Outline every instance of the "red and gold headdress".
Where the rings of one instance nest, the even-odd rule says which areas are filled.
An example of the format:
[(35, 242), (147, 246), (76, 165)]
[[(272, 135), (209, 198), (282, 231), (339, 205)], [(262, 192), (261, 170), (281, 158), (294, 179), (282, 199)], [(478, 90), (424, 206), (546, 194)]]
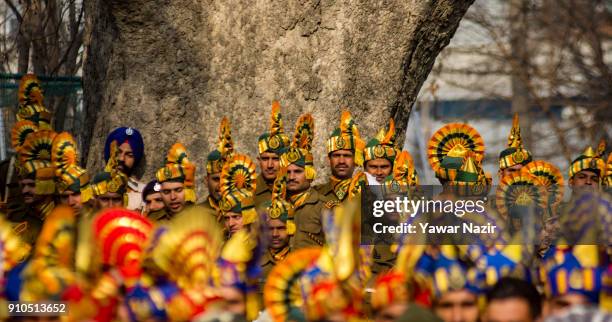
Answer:
[(404, 273), (396, 270), (391, 270), (378, 276), (375, 282), (374, 291), (372, 298), (372, 307), (375, 311), (389, 306), (394, 303), (408, 303), (410, 299), (410, 293), (408, 289), (408, 281)]
[(198, 206), (188, 208), (178, 217), (169, 223), (165, 232), (160, 236), (156, 246), (153, 250), (151, 255), (156, 265), (173, 281), (182, 289), (200, 289), (207, 286), (213, 270), (214, 262), (220, 254), (223, 241), (223, 235), (221, 229), (213, 216), (206, 214), (207, 210)]
[(195, 192), (195, 165), (189, 161), (186, 148), (180, 143), (175, 143), (170, 149), (166, 158), (166, 165), (157, 171), (156, 176), (159, 183), (162, 183), (168, 181), (172, 181), (183, 182), (185, 186), (185, 200), (189, 202), (195, 202), (197, 198)]
[(306, 178), (312, 180), (315, 178), (316, 174), (313, 163), (313, 156), (311, 152), (312, 144), (314, 137), (314, 120), (311, 114), (303, 114), (298, 120), (296, 124), (296, 128), (293, 140), (288, 150), (282, 154), (280, 162), (282, 167), (286, 167), (291, 164), (295, 164), (301, 167), (304, 167), (306, 172)]
[(210, 299), (214, 297), (209, 287), (211, 279), (214, 274), (216, 259), (220, 256), (223, 239), (222, 229), (215, 220), (214, 216), (208, 213), (210, 210), (197, 206), (186, 209), (166, 226), (159, 227), (153, 236), (158, 236), (155, 241), (151, 243), (150, 257), (157, 268), (167, 276), (170, 281), (175, 282), (181, 292), (175, 296), (167, 303), (167, 310), (173, 317), (188, 320), (192, 318), (203, 310)]
[(330, 137), (327, 141), (327, 148), (328, 154), (338, 150), (352, 150), (355, 154), (355, 164), (362, 166), (364, 161), (363, 154), (363, 150), (365, 147), (365, 142), (361, 139), (356, 125), (349, 111), (343, 111), (340, 120), (340, 126), (333, 131)]
[(36, 185), (36, 193), (42, 195), (49, 195), (55, 193), (55, 185), (54, 181), (55, 171), (52, 165), (51, 159), (52, 144), (56, 134), (53, 130), (40, 130), (35, 132), (29, 133), (19, 151), (19, 157), (20, 173), (22, 176), (35, 175)]
[(153, 230), (153, 224), (145, 217), (136, 212), (118, 208), (105, 210), (97, 215), (94, 220), (93, 225), (94, 237), (96, 241), (99, 257), (98, 262), (109, 267), (117, 268), (122, 275), (124, 280), (127, 284), (134, 283), (139, 276), (141, 264), (143, 260), (146, 244)]
[(306, 302), (305, 310), (308, 321), (317, 321), (323, 319), (331, 314), (336, 314), (340, 313), (342, 317), (348, 320), (359, 318), (362, 314), (360, 306), (363, 299), (355, 295), (359, 294), (357, 290), (353, 290), (334, 279), (332, 277), (320, 280), (313, 284)]
[(452, 123), (444, 126), (434, 133), (428, 143), (428, 156), (429, 162), (437, 177), (442, 180), (446, 180), (450, 181), (454, 180), (458, 170), (463, 166), (465, 157), (471, 152), (475, 162), (481, 162), (484, 156), (485, 147), (484, 142), (480, 134), (473, 128), (467, 124), (457, 123)]
[(257, 214), (254, 204), (254, 195), (256, 187), (256, 169), (255, 165), (247, 155), (235, 154), (232, 158), (225, 163), (221, 172), (220, 189), (221, 199), (219, 205), (222, 212), (227, 212), (242, 213), (243, 224), (247, 224), (255, 222), (257, 218)]
[(81, 193), (81, 198), (82, 202), (86, 202), (93, 197), (93, 191), (89, 183), (89, 176), (86, 170), (78, 166), (78, 160), (79, 156), (76, 146), (76, 142), (70, 133), (66, 132), (62, 132), (56, 136), (53, 142), (51, 159), (55, 170), (57, 191), (61, 193), (69, 189), (72, 191)]

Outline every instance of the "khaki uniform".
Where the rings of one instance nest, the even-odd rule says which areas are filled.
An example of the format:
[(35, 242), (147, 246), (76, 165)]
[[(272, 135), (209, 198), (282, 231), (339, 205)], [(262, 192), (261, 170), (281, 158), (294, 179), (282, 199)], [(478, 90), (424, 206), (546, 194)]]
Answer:
[(21, 237), (23, 241), (33, 246), (34, 246), (44, 224), (44, 218), (49, 215), (55, 206), (53, 201), (47, 200), (49, 201), (40, 203), (40, 207), (24, 207), (19, 209), (19, 211), (15, 210), (10, 212), (7, 217), (8, 221), (12, 223), (14, 231)]
[[(172, 220), (172, 219), (181, 215), (181, 213), (187, 209), (194, 208), (194, 207), (199, 208), (201, 211), (206, 212), (210, 210), (201, 204), (196, 205), (191, 202), (187, 202), (185, 206), (181, 212), (174, 214), (168, 212), (166, 208), (164, 208), (158, 211), (149, 213), (147, 217), (151, 220), (157, 222), (163, 222)], [(216, 215), (216, 211), (210, 211), (210, 215)]]
[(4, 213), (9, 213), (15, 211), (17, 212), (24, 211), (23, 203), (20, 197), (21, 193), (21, 190), (19, 186), (18, 175), (15, 166), (15, 155), (11, 159), (5, 160), (0, 163), (0, 184), (3, 186), (0, 190), (0, 196), (1, 200), (0, 205), (0, 211)]
[(332, 183), (328, 180), (326, 183), (316, 186), (315, 189), (320, 194), (322, 199), (325, 201), (340, 201), (334, 192)]
[(397, 257), (395, 253), (391, 250), (391, 246), (383, 243), (376, 243), (374, 247), (372, 255), (373, 260), (371, 270), (373, 276), (375, 276), (382, 272), (386, 271), (392, 268), (395, 263)]
[(151, 212), (147, 215), (148, 219), (149, 219), (155, 222), (163, 222), (171, 220), (174, 216), (168, 212), (165, 208), (161, 208), (163, 209), (153, 212)]
[(256, 180), (255, 201), (255, 208), (258, 210), (263, 209), (267, 206), (265, 204), (270, 201), (272, 196), (272, 192), (271, 188), (266, 183), (262, 175), (258, 175)]
[(9, 217), (9, 221), (13, 224), (13, 230), (19, 235), (22, 240), (32, 246), (34, 246), (39, 235), (42, 229), (43, 221), (37, 216), (30, 211), (26, 211), (21, 213), (14, 216)]
[(265, 251), (261, 258), (262, 276), (261, 276), (264, 281), (264, 283), (272, 269), (274, 268), (277, 263), (283, 260), (287, 257), (290, 251), (291, 250), (286, 248), (284, 249), (280, 252), (288, 251), (285, 255), (280, 258), (275, 259), (269, 249)]
[(322, 226), (322, 212), (324, 208), (324, 201), (321, 196), (314, 188), (310, 188), (309, 195), (304, 203), (294, 210), (294, 219), (296, 226), (296, 231), (291, 242), (291, 249), (296, 250), (302, 248), (314, 246), (322, 246), (325, 242), (325, 238)]
[(269, 250), (266, 250), (262, 256), (261, 261), (262, 274), (261, 277), (261, 285), (260, 289), (263, 290), (263, 284), (265, 284), (265, 279), (266, 281), (267, 277), (273, 268), (276, 264)]
[(210, 211), (214, 214), (217, 220), (217, 221), (221, 221), (222, 217), (221, 219), (219, 212), (218, 214), (218, 206), (216, 205), (212, 205), (210, 200), (214, 200), (211, 195), (208, 195), (204, 201), (196, 205)]
[(285, 255), (280, 258), (275, 259), (269, 249), (264, 252), (260, 261), (262, 270), (262, 274), (259, 280), (259, 292), (263, 297), (263, 290), (269, 274), (276, 265), (278, 263), (284, 260), (288, 255), (291, 249), (287, 246), (288, 247), (284, 249), (280, 252), (284, 252), (286, 251)]

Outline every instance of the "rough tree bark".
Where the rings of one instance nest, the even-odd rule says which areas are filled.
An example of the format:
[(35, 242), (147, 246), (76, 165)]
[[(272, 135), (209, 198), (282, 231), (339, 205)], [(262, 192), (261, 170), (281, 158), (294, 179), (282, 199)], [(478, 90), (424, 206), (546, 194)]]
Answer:
[(312, 112), (316, 122), (315, 159), (321, 181), (327, 175), (325, 141), (338, 122), (341, 108), (349, 108), (358, 123), (363, 136), (370, 136), (392, 116), (396, 118), (400, 130), (404, 129), (417, 93), (430, 71), (437, 55), (450, 41), (461, 19), (473, 0), (426, 0), (359, 1), (297, 0), (277, 2), (205, 1), (194, 0), (152, 1), (86, 0), (86, 62), (84, 68), (84, 93), (87, 112), (97, 112), (87, 128), (91, 130), (91, 144), (84, 147), (88, 154), (87, 167), (97, 171), (103, 166), (102, 153), (105, 135), (116, 126), (132, 126), (141, 130), (145, 138), (147, 161), (143, 171), (147, 180), (162, 163), (166, 152), (172, 143), (179, 141), (185, 144), (199, 168), (197, 181), (201, 183), (205, 157), (215, 144), (219, 122), (224, 115), (231, 119), (236, 150), (255, 156), (257, 136), (267, 130), (271, 100), (277, 99), (281, 102), (286, 131), (292, 132), (296, 118), (303, 112)]

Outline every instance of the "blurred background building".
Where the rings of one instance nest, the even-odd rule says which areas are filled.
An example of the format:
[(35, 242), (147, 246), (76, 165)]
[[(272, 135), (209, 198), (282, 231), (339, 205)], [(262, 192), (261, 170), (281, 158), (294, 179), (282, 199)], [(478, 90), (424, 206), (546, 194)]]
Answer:
[(550, 1), (511, 0), (507, 1), (476, 0), (462, 21), (455, 36), (437, 59), (435, 67), (420, 92), (418, 101), (410, 118), (407, 144), (419, 167), (424, 183), (436, 184), (426, 160), (426, 144), (433, 131), (444, 124), (452, 122), (465, 122), (473, 125), (483, 136), (486, 146), (485, 168), (496, 177), (498, 154), (505, 147), (514, 112), (519, 112), (524, 143), (536, 158), (551, 161), (567, 176), (568, 163), (589, 145), (596, 146), (601, 138), (607, 139), (609, 152), (612, 147), (612, 50), (612, 3), (608, 1), (574, 1), (570, 0)]

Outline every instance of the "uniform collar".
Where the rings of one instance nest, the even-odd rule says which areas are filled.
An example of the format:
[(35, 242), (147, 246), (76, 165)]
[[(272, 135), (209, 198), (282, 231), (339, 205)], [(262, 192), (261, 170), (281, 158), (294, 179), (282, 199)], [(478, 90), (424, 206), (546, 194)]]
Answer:
[(327, 195), (331, 193), (333, 193), (333, 185), (331, 181), (331, 176), (330, 179), (322, 186), (321, 190), (320, 190), (323, 195)]
[(256, 195), (260, 195), (267, 192), (272, 192), (271, 188), (272, 187), (268, 185), (261, 174), (260, 173), (257, 177), (256, 182), (256, 189), (255, 193)]
[(309, 193), (309, 195), (304, 203), (305, 204), (314, 204), (318, 202), (319, 202), (319, 193), (312, 187), (310, 187), (308, 191)]
[(172, 217), (166, 210), (165, 208), (160, 210), (153, 212), (150, 213), (146, 216), (150, 219), (154, 221), (161, 221), (170, 220)]

